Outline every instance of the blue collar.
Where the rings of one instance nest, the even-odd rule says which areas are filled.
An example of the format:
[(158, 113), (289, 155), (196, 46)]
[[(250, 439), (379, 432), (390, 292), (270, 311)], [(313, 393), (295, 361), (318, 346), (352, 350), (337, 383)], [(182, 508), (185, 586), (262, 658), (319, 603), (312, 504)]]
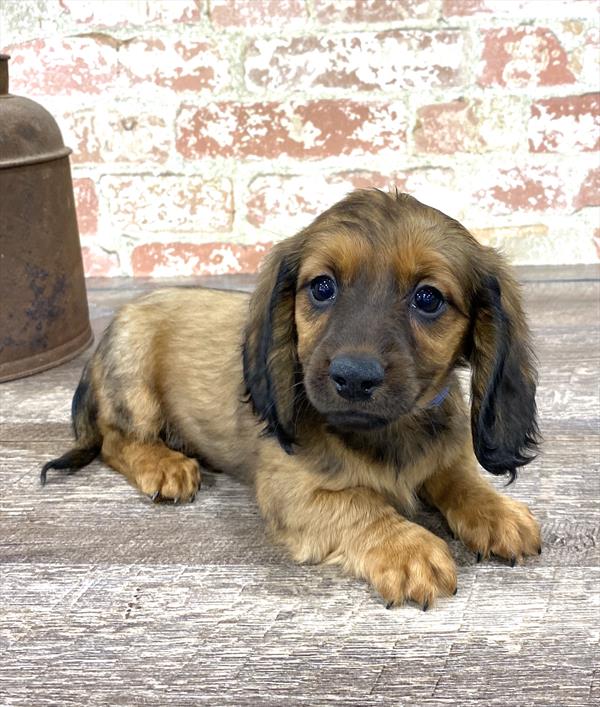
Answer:
[(446, 386), (432, 399), (426, 407), (426, 409), (435, 407), (439, 407), (445, 400), (449, 394), (450, 388)]

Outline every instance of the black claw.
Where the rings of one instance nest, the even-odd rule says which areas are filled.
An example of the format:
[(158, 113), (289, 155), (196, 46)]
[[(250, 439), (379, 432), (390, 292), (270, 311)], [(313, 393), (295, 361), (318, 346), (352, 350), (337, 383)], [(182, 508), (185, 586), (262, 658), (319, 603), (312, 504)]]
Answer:
[(394, 605), (394, 601), (391, 601), (386, 604), (386, 609), (391, 609)]
[(429, 606), (429, 602), (430, 601), (426, 600), (422, 608), (424, 612), (428, 610)]
[(196, 499), (196, 494), (193, 494), (190, 498), (190, 503), (194, 503)]
[(482, 561), (482, 553), (480, 552), (477, 553), (476, 562), (479, 563)]
[(456, 596), (458, 589), (458, 587), (456, 587), (453, 593), (453, 596)]
[(516, 557), (512, 557), (510, 562), (510, 566), (513, 567), (515, 567), (516, 563)]
[(538, 549), (537, 553), (539, 554), (537, 555), (541, 555), (542, 553), (542, 549), (541, 545)]

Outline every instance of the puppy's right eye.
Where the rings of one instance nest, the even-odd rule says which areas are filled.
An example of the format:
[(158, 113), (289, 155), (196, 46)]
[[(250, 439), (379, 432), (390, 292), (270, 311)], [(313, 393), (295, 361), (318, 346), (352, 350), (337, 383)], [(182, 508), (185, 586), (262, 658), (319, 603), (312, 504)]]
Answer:
[(442, 293), (434, 287), (426, 285), (420, 288), (415, 292), (411, 306), (418, 310), (420, 314), (430, 319), (437, 317), (441, 312), (445, 302)]
[(337, 286), (334, 280), (329, 276), (323, 275), (315, 278), (310, 282), (309, 286), (311, 297), (316, 304), (330, 303), (334, 300), (337, 294)]

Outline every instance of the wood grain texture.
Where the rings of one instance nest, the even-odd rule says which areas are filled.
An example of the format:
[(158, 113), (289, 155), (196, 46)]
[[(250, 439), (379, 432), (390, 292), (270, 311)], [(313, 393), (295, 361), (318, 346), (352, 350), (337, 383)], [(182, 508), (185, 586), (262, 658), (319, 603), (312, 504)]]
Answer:
[[(545, 442), (542, 454), (506, 492), (529, 503), (543, 524), (544, 554), (513, 569), (496, 560), (480, 564), (453, 538), (439, 515), (423, 507), (415, 518), (448, 541), (459, 566), (459, 594), (425, 613), (411, 605), (388, 611), (366, 586), (330, 568), (294, 565), (267, 538), (250, 489), (221, 474), (207, 474), (195, 505), (176, 507), (153, 505), (98, 461), (71, 477), (54, 474), (45, 490), (38, 485), (39, 467), (70, 441), (69, 404), (83, 364), (89, 353), (41, 375), (0, 385), (0, 705), (283, 705), (594, 705), (600, 700), (599, 604), (600, 545), (600, 285), (597, 268), (570, 269), (563, 272), (532, 269), (520, 271), (540, 362), (539, 409)], [(89, 292), (94, 329), (99, 334), (119, 305), (156, 284), (91, 281)], [(253, 282), (209, 281), (214, 286), (249, 290)]]

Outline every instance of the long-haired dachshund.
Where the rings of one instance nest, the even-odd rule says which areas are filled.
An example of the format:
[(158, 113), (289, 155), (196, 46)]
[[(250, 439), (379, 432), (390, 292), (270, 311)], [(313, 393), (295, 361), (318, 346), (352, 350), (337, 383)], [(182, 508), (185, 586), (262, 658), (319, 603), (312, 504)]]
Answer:
[[(253, 296), (192, 289), (158, 290), (121, 309), (86, 367), (74, 396), (72, 410), (77, 447), (43, 467), (42, 483), (48, 469), (76, 469), (100, 457), (154, 500), (193, 501), (200, 484), (199, 459), (213, 467), (241, 476), (254, 484), (259, 507), (273, 535), (298, 562), (334, 563), (369, 582), (390, 606), (411, 599), (426, 608), (438, 597), (456, 592), (456, 568), (446, 542), (403, 516), (421, 496), (440, 510), (454, 534), (480, 558), (493, 554), (514, 563), (541, 551), (539, 526), (526, 506), (497, 492), (479, 472), (477, 461), (491, 473), (515, 478), (517, 468), (531, 461), (537, 440), (535, 393), (536, 377), (518, 289), (496, 251), (481, 246), (460, 223), (404, 194), (359, 189), (316, 218), (310, 226), (272, 248)], [(456, 369), (467, 364), (471, 367), (470, 413), (460, 391)]]

